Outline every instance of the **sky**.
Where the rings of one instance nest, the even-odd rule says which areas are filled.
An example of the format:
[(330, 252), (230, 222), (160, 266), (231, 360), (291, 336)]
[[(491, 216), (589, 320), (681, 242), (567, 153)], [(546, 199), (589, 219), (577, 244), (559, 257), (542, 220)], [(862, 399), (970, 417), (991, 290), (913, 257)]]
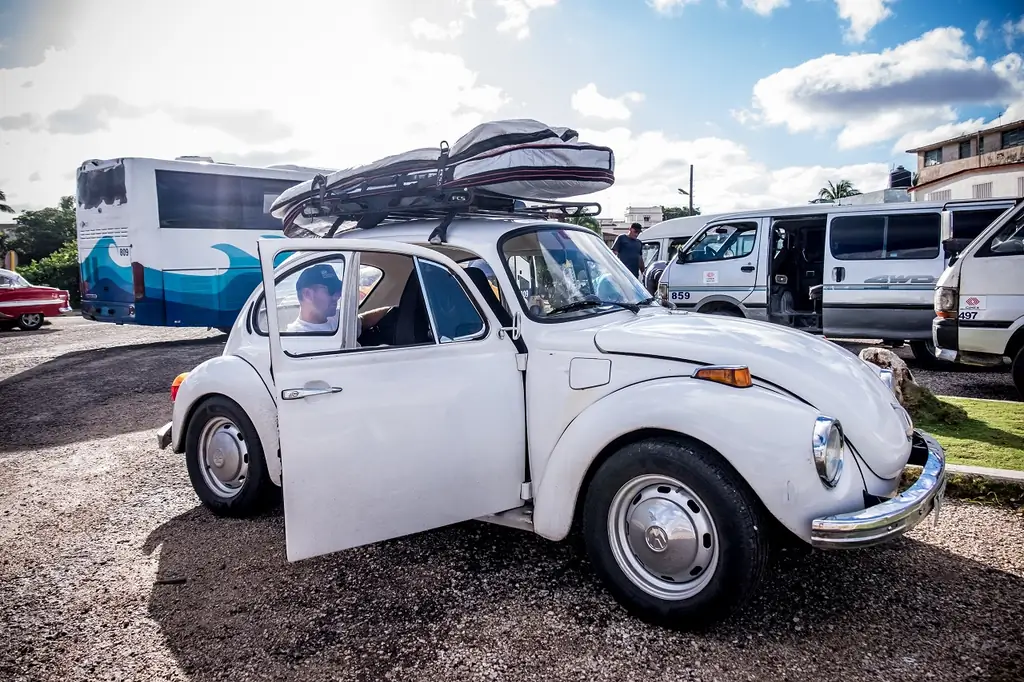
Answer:
[(805, 204), (828, 181), (847, 179), (863, 192), (883, 189), (894, 165), (917, 168), (907, 149), (995, 124), (1024, 119), (1024, 5), (1017, 0), (341, 0), (178, 0), (160, 3), (131, 0), (0, 0), (0, 187), (18, 211), (48, 207), (75, 190), (75, 169), (88, 158), (200, 156), (247, 165), (291, 163), (336, 169), (351, 167), (411, 149), (450, 143), (483, 121), (526, 118), (577, 130), (582, 141), (611, 146), (616, 156), (615, 184), (591, 197), (603, 204), (601, 216), (620, 219), (628, 205), (686, 205), (690, 164), (694, 166), (694, 204), (704, 212)]

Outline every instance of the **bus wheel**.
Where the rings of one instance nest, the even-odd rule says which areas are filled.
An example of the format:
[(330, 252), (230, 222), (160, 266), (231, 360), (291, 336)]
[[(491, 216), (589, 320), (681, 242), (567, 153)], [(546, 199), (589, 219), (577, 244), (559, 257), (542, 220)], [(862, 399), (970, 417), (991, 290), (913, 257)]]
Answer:
[(18, 319), (17, 327), (25, 331), (33, 331), (39, 329), (43, 323), (43, 315), (40, 313), (24, 313)]

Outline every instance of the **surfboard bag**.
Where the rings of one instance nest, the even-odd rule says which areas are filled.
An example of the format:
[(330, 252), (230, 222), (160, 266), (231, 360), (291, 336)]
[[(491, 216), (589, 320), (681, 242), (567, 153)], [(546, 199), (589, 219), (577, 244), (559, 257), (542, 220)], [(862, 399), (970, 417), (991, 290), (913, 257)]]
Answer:
[(283, 192), (272, 205), (271, 214), (278, 218), (295, 217), (300, 208), (326, 202), (337, 204), (358, 203), (369, 196), (394, 195), (397, 204), (412, 205), (406, 200), (431, 190), (476, 189), (526, 200), (546, 201), (591, 194), (614, 184), (614, 154), (610, 148), (581, 142), (576, 131), (563, 127), (552, 127), (530, 118), (489, 122), (479, 125), (461, 137), (449, 148), (445, 141), (437, 148), (422, 148), (387, 157), (369, 164), (342, 170), (301, 183)]

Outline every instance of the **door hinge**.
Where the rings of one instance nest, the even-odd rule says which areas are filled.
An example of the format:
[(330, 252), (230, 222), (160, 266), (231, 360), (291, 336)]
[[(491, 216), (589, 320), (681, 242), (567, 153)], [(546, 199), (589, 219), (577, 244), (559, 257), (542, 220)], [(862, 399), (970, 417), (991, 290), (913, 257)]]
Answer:
[(527, 353), (517, 353), (515, 357), (516, 357), (516, 361), (517, 367), (519, 371), (526, 371), (527, 365)]
[(533, 499), (532, 490), (532, 482), (525, 482), (521, 484), (521, 489), (520, 496), (522, 500), (527, 501)]

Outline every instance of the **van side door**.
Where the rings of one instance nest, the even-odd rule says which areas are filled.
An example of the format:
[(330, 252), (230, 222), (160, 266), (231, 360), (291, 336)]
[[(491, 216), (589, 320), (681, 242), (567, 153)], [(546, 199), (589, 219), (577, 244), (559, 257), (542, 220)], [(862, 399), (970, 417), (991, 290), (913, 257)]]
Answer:
[(919, 210), (876, 210), (861, 212), (831, 214), (827, 226), (823, 302), (823, 333), (832, 337), (908, 340), (928, 340), (931, 336), (934, 285), (945, 267), (941, 246), (941, 210), (936, 207)]

